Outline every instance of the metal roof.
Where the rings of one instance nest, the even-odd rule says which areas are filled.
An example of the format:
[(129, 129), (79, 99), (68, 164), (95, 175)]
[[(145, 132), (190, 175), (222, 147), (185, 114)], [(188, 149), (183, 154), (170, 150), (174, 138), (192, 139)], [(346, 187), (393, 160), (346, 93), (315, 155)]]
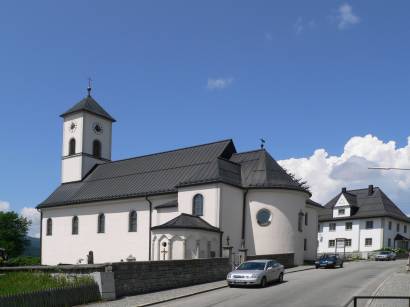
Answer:
[(92, 96), (90, 95), (89, 95), (83, 99), (76, 104), (71, 108), (59, 116), (63, 117), (78, 112), (84, 111), (101, 116), (113, 122), (117, 121), (98, 104), (96, 100), (94, 100)]
[(157, 226), (151, 227), (152, 230), (161, 229), (196, 229), (209, 231), (216, 232), (221, 232), (220, 229), (211, 225), (200, 217), (184, 213), (181, 213), (179, 216), (163, 224)]
[(75, 204), (97, 201), (129, 198), (168, 193), (176, 193), (179, 187), (216, 182), (222, 182), (242, 188), (279, 188), (299, 190), (310, 194), (308, 191), (283, 170), (271, 156), (264, 150), (237, 154), (233, 143), (230, 139), (211, 143), (123, 160), (115, 161), (97, 165), (83, 181), (62, 184), (45, 200), (36, 208), (42, 208), (62, 205)]
[[(336, 196), (324, 206), (325, 208), (319, 216), (319, 221), (343, 220), (350, 219), (368, 218), (377, 217), (390, 217), (409, 222), (410, 220), (387, 196), (379, 187), (374, 187), (373, 193), (369, 193), (369, 189), (348, 190), (347, 193), (340, 193)], [(341, 194), (346, 195), (347, 194), (351, 195), (350, 200), (354, 199), (353, 207), (354, 209), (351, 216), (342, 218), (333, 218), (333, 208), (337, 202)]]

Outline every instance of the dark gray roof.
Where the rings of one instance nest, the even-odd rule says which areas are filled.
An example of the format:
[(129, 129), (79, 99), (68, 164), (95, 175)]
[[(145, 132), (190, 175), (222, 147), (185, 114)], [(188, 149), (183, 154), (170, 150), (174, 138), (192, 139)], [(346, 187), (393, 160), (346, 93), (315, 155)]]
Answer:
[(394, 241), (399, 241), (397, 240), (402, 241), (408, 241), (409, 239), (400, 234), (397, 234), (394, 239)]
[(98, 104), (96, 100), (95, 100), (89, 95), (83, 99), (61, 115), (61, 117), (64, 117), (70, 114), (76, 113), (77, 112), (84, 111), (101, 116), (115, 123), (115, 119)]
[(306, 202), (306, 204), (317, 207), (321, 209), (324, 209), (324, 207), (320, 204), (310, 199), (307, 199)]
[(350, 200), (354, 199), (355, 203), (353, 206), (354, 209), (350, 217), (337, 218), (333, 218), (333, 209), (339, 198), (342, 193), (340, 193), (331, 200), (325, 205), (325, 209), (319, 216), (320, 221), (340, 220), (379, 217), (389, 217), (408, 222), (410, 222), (410, 218), (407, 217), (387, 196), (379, 187), (375, 187), (372, 194), (370, 196), (367, 187), (366, 189), (350, 190), (342, 194), (352, 195)]
[(282, 188), (299, 190), (308, 193), (310, 193), (287, 174), (265, 150), (237, 154), (232, 140), (224, 140), (217, 142), (165, 152), (129, 159), (110, 162), (97, 165), (83, 181), (62, 184), (43, 202), (37, 207), (39, 208), (96, 201), (128, 198), (177, 192), (177, 187), (216, 182), (221, 182), (244, 188)]
[(151, 227), (152, 230), (159, 229), (197, 229), (216, 232), (221, 232), (220, 229), (211, 225), (200, 217), (191, 215), (183, 213), (177, 217), (161, 225)]
[(177, 200), (173, 200), (168, 202), (167, 202), (156, 206), (155, 209), (174, 208), (177, 208), (178, 206), (178, 202)]

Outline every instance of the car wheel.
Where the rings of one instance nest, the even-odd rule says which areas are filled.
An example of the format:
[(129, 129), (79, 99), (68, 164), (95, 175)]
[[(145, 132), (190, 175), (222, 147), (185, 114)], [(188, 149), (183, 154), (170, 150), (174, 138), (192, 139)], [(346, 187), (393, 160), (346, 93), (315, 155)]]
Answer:
[(316, 269), (319, 269), (319, 267), (320, 266), (316, 265)]
[(264, 288), (266, 287), (267, 283), (266, 277), (263, 277), (260, 284), (261, 287)]
[(343, 268), (343, 262), (340, 264), (340, 268)]
[(282, 283), (283, 282), (284, 274), (282, 273), (280, 273), (278, 280), (279, 283)]

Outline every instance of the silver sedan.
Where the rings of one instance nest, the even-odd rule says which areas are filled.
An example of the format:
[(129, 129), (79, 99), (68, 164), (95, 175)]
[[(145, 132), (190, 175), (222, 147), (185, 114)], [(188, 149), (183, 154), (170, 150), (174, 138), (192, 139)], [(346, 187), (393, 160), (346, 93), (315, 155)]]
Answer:
[(284, 275), (284, 266), (274, 260), (251, 260), (243, 263), (234, 270), (227, 275), (227, 282), (229, 287), (236, 285), (259, 285), (264, 288), (269, 282), (275, 281), (282, 282)]

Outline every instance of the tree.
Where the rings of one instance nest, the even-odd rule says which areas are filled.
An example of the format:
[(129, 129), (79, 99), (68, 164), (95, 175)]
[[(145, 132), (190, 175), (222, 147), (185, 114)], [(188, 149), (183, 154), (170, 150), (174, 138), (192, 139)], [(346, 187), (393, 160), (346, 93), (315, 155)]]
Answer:
[(28, 243), (26, 238), (29, 227), (32, 222), (14, 212), (10, 212), (0, 212), (0, 247), (5, 249), (9, 257), (15, 257), (21, 255), (25, 247)]

